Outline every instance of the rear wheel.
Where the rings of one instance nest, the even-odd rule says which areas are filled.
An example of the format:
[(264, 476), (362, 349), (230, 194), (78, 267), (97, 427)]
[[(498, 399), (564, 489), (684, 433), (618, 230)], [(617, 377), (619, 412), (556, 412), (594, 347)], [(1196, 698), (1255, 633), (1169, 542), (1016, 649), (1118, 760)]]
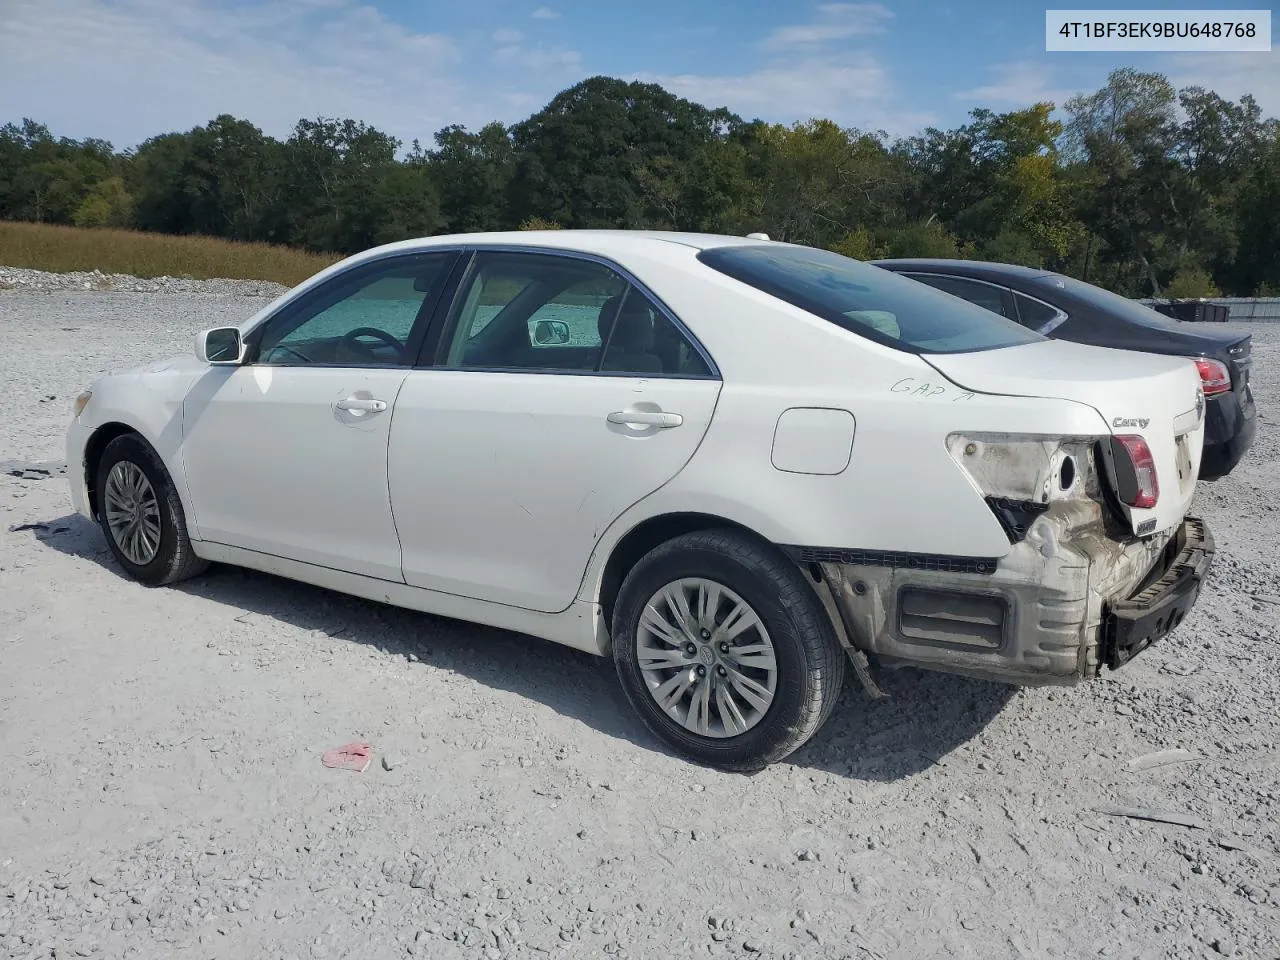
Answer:
[(182, 505), (169, 475), (158, 455), (142, 438), (135, 434), (123, 434), (108, 444), (99, 463), (95, 487), (98, 518), (112, 552), (120, 564), (131, 577), (147, 585), (163, 585), (191, 577), (204, 571), (209, 565), (194, 554), (187, 532)]
[(800, 571), (773, 547), (737, 532), (716, 530), (691, 533), (664, 543), (645, 556), (624, 580), (615, 608), (612, 631), (615, 663), (627, 697), (656, 736), (690, 759), (726, 769), (748, 771), (759, 769), (792, 753), (815, 733), (833, 709), (843, 684), (844, 657), (820, 602)]

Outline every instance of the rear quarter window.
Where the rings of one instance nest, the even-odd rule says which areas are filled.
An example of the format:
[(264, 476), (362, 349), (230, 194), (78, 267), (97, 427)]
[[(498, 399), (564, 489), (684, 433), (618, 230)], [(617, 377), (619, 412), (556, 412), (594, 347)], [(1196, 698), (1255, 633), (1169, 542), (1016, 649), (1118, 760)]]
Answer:
[(921, 283), (835, 253), (807, 247), (764, 243), (704, 249), (697, 258), (709, 267), (863, 337), (903, 351), (915, 353), (952, 353), (981, 351), (1038, 342), (1045, 338), (1013, 321)]

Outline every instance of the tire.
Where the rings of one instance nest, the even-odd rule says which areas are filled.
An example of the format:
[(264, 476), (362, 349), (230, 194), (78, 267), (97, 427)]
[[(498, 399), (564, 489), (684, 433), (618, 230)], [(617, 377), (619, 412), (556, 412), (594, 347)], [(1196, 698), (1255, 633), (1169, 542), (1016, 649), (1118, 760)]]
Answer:
[[(833, 711), (842, 689), (846, 660), (823, 606), (800, 570), (774, 547), (732, 530), (705, 530), (668, 540), (641, 559), (625, 578), (615, 605), (612, 627), (614, 661), (624, 692), (649, 729), (676, 752), (698, 763), (738, 772), (754, 772), (791, 754), (813, 736)], [(667, 631), (680, 595), (687, 601), (694, 632)], [(687, 685), (688, 707), (683, 700), (667, 709), (658, 703), (654, 689), (672, 696)], [(719, 592), (715, 615), (699, 617), (695, 606)], [(734, 637), (729, 640), (724, 629), (731, 624), (756, 623)], [(723, 708), (720, 691), (751, 712)], [(694, 717), (693, 698), (699, 694), (708, 706)], [(772, 686), (772, 697), (764, 708), (760, 689)], [(743, 602), (755, 616), (735, 619)], [(772, 648), (773, 676), (769, 681), (767, 646)], [(667, 622), (655, 631), (654, 614)], [(739, 685), (743, 676), (756, 683)], [(738, 720), (752, 721), (738, 730)]]
[[(116, 559), (130, 577), (149, 586), (170, 584), (198, 575), (208, 568), (208, 563), (195, 555), (189, 538), (182, 504), (167, 470), (154, 450), (138, 434), (124, 434), (112, 440), (104, 450), (95, 481), (96, 501), (99, 524)], [(119, 532), (122, 512), (124, 516), (145, 515), (143, 534), (141, 541)], [(144, 505), (136, 512), (128, 508), (139, 503)], [(130, 496), (134, 491), (142, 491), (138, 496)], [(139, 474), (146, 482), (136, 481)]]

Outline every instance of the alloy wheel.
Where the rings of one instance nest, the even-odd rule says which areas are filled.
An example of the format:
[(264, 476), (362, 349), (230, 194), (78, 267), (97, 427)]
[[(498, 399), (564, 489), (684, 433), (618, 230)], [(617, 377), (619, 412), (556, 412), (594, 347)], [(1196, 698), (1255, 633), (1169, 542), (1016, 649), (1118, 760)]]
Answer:
[(759, 615), (742, 597), (724, 585), (705, 578), (683, 578), (667, 584), (655, 592), (643, 608), (636, 633), (637, 659), (648, 691), (664, 712), (692, 733), (713, 738), (725, 738), (744, 734), (763, 719), (774, 699), (778, 676), (775, 648)]
[(160, 508), (154, 488), (143, 471), (131, 461), (123, 460), (116, 463), (109, 472), (105, 486), (103, 508), (112, 537), (123, 555), (132, 563), (140, 567), (146, 566), (154, 560), (160, 547), (161, 531)]

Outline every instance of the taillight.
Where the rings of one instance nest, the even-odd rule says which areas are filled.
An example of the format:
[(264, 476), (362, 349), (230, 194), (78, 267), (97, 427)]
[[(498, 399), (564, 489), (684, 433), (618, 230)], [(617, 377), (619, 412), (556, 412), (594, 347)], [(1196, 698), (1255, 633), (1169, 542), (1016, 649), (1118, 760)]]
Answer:
[(1117, 494), (1122, 501), (1131, 507), (1149, 509), (1156, 506), (1159, 495), (1159, 485), (1153, 455), (1145, 439), (1137, 435), (1120, 435), (1112, 438), (1113, 460), (1117, 478)]
[(1202, 386), (1205, 396), (1210, 396), (1230, 391), (1231, 387), (1230, 373), (1226, 365), (1219, 361), (1207, 358), (1192, 358), (1198, 369), (1202, 382)]

